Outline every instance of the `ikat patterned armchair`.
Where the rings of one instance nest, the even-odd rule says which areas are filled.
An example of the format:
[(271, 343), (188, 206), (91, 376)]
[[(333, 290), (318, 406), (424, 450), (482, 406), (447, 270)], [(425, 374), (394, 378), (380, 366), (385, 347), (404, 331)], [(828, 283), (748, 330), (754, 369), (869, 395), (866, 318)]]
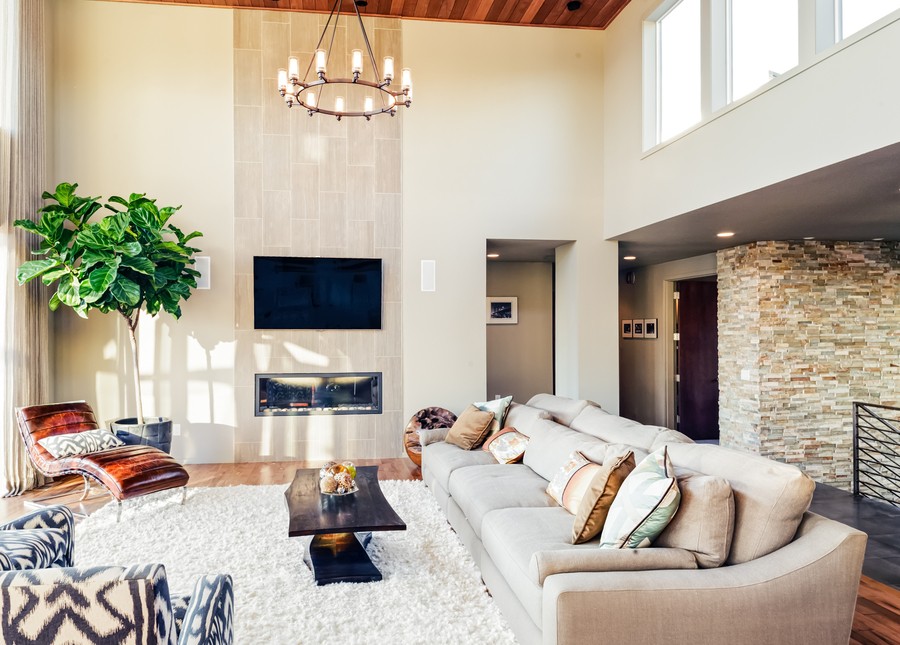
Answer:
[[(233, 602), (232, 579), (227, 575), (206, 575), (197, 580), (192, 595), (171, 597), (165, 568), (160, 564), (93, 567), (72, 567), (72, 516), (66, 507), (52, 507), (26, 516), (0, 528), (0, 589), (0, 642), (21, 645), (67, 645), (74, 643), (89, 645), (231, 645), (233, 641)], [(31, 563), (37, 564), (39, 568), (28, 568)]]

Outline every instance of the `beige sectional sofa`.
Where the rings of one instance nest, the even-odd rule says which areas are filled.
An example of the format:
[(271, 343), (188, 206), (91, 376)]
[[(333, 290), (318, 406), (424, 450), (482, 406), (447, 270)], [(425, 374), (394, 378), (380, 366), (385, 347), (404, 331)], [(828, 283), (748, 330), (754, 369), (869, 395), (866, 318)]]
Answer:
[[(676, 431), (643, 425), (605, 412), (592, 403), (539, 394), (525, 405), (512, 404), (504, 423), (530, 437), (523, 464), (497, 464), (489, 451), (464, 451), (442, 440), (447, 431), (423, 431), (423, 478), (480, 568), (483, 579), (522, 644), (645, 643), (737, 644), (782, 643), (819, 645), (848, 642), (866, 541), (865, 534), (807, 511), (815, 484), (795, 467), (718, 446), (695, 444)], [(600, 464), (608, 456), (632, 448), (637, 460), (665, 444), (682, 490), (681, 507), (670, 525), (649, 549), (600, 549), (597, 538), (585, 544), (572, 545), (573, 516), (546, 494), (547, 483), (575, 449)], [(718, 511), (704, 505), (708, 495), (719, 495)], [(725, 500), (710, 482), (732, 488)]]

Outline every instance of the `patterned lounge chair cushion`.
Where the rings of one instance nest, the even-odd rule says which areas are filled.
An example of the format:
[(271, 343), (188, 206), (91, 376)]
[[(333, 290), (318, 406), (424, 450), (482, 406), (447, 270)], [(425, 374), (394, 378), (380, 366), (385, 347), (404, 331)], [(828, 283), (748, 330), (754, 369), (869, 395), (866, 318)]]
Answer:
[(124, 445), (124, 443), (113, 434), (105, 429), (96, 429), (80, 432), (55, 435), (41, 439), (37, 442), (57, 459), (72, 456), (97, 452)]
[(0, 571), (20, 570), (53, 567), (67, 567), (72, 565), (74, 520), (71, 512), (66, 506), (53, 506), (30, 513), (0, 527)]

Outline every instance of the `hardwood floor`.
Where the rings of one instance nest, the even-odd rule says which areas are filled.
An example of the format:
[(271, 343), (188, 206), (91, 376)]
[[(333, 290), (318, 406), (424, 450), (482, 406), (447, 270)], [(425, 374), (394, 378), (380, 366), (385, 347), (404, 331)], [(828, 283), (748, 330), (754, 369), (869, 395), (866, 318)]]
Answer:
[[(879, 645), (900, 644), (900, 591), (864, 576), (860, 583), (858, 599), (850, 643), (857, 645)], [(189, 487), (245, 485), (286, 484), (292, 480), (295, 470), (299, 468), (319, 467), (322, 462), (266, 462), (268, 463), (204, 464), (185, 466), (191, 477)], [(89, 514), (109, 502), (109, 496), (95, 488), (96, 494), (80, 505), (77, 501), (82, 491), (82, 481), (79, 476), (59, 480), (48, 487), (16, 497), (0, 499), (0, 522), (9, 521), (31, 510), (27, 502), (50, 495), (65, 494), (51, 503), (66, 503), (74, 511)], [(379, 479), (421, 480), (421, 470), (405, 458), (379, 460), (356, 460), (357, 465), (379, 465)], [(123, 512), (123, 521), (127, 521), (127, 508)]]

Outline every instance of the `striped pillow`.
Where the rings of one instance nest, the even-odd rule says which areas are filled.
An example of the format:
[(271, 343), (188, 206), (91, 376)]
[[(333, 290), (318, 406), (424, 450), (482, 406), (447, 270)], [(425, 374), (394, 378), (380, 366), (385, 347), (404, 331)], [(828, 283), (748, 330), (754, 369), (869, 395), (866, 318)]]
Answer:
[(594, 477), (601, 468), (601, 466), (589, 460), (579, 451), (575, 451), (569, 456), (569, 460), (557, 473), (550, 482), (546, 492), (559, 504), (572, 514), (576, 514), (583, 498), (587, 492)]
[(104, 429), (96, 429), (81, 432), (55, 435), (41, 439), (37, 442), (55, 458), (60, 458), (102, 451), (124, 445), (122, 441), (109, 431)]

